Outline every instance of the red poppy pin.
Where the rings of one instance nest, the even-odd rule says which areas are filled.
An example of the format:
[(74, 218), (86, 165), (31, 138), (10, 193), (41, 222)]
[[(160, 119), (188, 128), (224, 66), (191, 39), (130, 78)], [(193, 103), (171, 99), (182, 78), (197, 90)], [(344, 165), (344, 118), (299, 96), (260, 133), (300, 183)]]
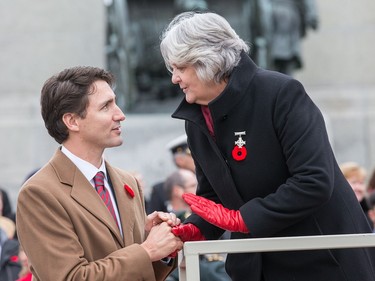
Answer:
[(237, 161), (241, 161), (245, 159), (247, 155), (247, 150), (245, 146), (246, 143), (247, 142), (242, 139), (242, 136), (246, 135), (246, 132), (244, 131), (240, 132), (235, 132), (234, 135), (237, 136), (238, 136), (238, 140), (234, 142), (235, 145), (232, 151), (232, 157)]
[(20, 262), (19, 261), (19, 257), (15, 255), (14, 256), (10, 256), (10, 261), (16, 263)]
[(124, 186), (125, 191), (126, 191), (133, 199), (135, 195), (134, 192), (131, 187), (126, 184)]

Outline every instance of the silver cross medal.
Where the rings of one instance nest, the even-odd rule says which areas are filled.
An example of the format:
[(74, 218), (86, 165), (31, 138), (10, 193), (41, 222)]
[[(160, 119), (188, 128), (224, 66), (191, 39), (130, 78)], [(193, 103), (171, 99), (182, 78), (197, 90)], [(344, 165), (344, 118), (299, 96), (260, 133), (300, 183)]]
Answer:
[(235, 132), (234, 135), (237, 136), (238, 136), (238, 140), (236, 142), (235, 140), (235, 145), (236, 145), (240, 148), (242, 148), (246, 143), (247, 142), (242, 139), (243, 134), (244, 135), (246, 135), (246, 131), (241, 131), (243, 132)]

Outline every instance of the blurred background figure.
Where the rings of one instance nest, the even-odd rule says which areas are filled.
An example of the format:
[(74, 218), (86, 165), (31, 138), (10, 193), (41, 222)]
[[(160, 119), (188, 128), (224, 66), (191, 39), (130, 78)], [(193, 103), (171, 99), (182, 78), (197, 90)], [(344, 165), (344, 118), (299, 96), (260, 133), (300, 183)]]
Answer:
[(367, 173), (365, 169), (357, 163), (355, 162), (345, 162), (340, 165), (340, 168), (345, 177), (351, 186), (356, 195), (358, 202), (362, 202), (366, 195), (366, 177)]
[(366, 169), (357, 163), (349, 161), (351, 162), (345, 162), (340, 165), (340, 168), (342, 172), (352, 188), (356, 196), (358, 201), (360, 204), (371, 225), (372, 223), (368, 215), (369, 207), (367, 196), (367, 192), (366, 181), (367, 173)]
[(19, 278), (15, 281), (31, 281), (32, 279), (32, 273), (31, 273), (29, 264), (27, 256), (22, 247), (22, 246), (19, 247), (19, 251), (18, 258), (19, 256), (19, 261), (22, 267), (21, 266), (21, 270), (19, 273)]
[(371, 221), (371, 225), (374, 233), (375, 233), (375, 192), (373, 192), (369, 194), (368, 199), (368, 204), (369, 208), (368, 213), (368, 217), (369, 217)]
[(195, 166), (193, 158), (191, 157), (191, 153), (187, 143), (187, 138), (186, 134), (185, 134), (178, 137), (167, 144), (167, 148), (171, 151), (174, 163), (175, 163), (176, 167), (189, 170), (195, 173)]
[(369, 179), (367, 186), (367, 190), (368, 196), (367, 200), (368, 210), (367, 214), (372, 224), (374, 234), (375, 232), (375, 169), (374, 169)]
[(2, 215), (1, 212), (3, 208), (3, 194), (4, 193), (0, 192), (0, 281), (14, 281), (18, 278), (18, 274), (21, 268), (18, 257), (19, 242), (14, 238), (16, 231), (15, 222), (11, 219)]
[(374, 232), (375, 234), (375, 168), (369, 178), (367, 185), (367, 203), (368, 209), (367, 214)]
[(185, 169), (179, 169), (174, 172), (165, 180), (163, 188), (166, 195), (166, 201), (167, 211), (175, 213), (182, 222), (191, 214), (190, 208), (183, 199), (182, 196), (185, 193), (195, 193), (197, 186), (197, 180), (195, 175), (192, 171)]
[(318, 27), (318, 15), (315, 0), (271, 0), (272, 6), (272, 33), (271, 40), (269, 45), (271, 62), (271, 68), (288, 75), (292, 75), (295, 70), (302, 68), (303, 64), (301, 50), (301, 40), (306, 36), (308, 29), (316, 30)]
[[(1, 231), (0, 238), (0, 255), (1, 253), (1, 246), (5, 240), (12, 239), (13, 239), (16, 231), (15, 223), (14, 220), (10, 219), (10, 218), (3, 215), (3, 211), (4, 207), (3, 203), (4, 201), (4, 196), (6, 196), (6, 192), (0, 191), (0, 233)], [(5, 202), (9, 202), (6, 198)]]
[(375, 169), (374, 169), (370, 177), (368, 182), (367, 189), (368, 193), (370, 194), (374, 193), (375, 189)]
[(3, 216), (15, 221), (15, 214), (13, 210), (11, 202), (10, 202), (8, 194), (4, 188), (0, 187), (1, 199), (1, 207), (2, 207), (0, 211), (2, 215)]
[[(171, 152), (172, 160), (175, 165), (177, 169), (186, 169), (194, 173), (195, 173), (195, 166), (193, 158), (191, 157), (191, 153), (187, 143), (187, 138), (186, 133), (172, 140), (166, 145), (167, 149)], [(151, 213), (156, 210), (157, 211), (161, 211), (168, 212), (167, 203), (167, 198), (166, 194), (164, 190), (164, 181), (152, 185), (147, 211), (147, 213)]]

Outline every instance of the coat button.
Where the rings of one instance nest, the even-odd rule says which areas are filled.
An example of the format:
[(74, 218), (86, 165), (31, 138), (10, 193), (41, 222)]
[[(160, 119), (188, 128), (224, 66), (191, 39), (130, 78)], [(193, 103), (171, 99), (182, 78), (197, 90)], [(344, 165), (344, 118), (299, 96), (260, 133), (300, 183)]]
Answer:
[(226, 120), (228, 117), (228, 115), (223, 115), (222, 120)]

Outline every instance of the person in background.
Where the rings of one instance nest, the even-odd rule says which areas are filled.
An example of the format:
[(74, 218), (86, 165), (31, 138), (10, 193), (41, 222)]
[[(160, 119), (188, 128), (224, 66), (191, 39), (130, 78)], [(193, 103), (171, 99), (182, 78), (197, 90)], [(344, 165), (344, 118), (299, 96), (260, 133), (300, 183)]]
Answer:
[(15, 221), (15, 214), (13, 210), (11, 202), (10, 202), (8, 194), (5, 189), (0, 187), (0, 192), (2, 196), (2, 208), (1, 212), (2, 216), (4, 216), (12, 220), (13, 221)]
[(302, 48), (302, 41), (306, 36), (309, 30), (318, 30), (319, 20), (316, 0), (269, 0), (272, 12), (270, 21), (271, 27), (271, 38), (268, 43), (270, 52), (271, 64), (272, 69), (288, 75), (293, 75), (295, 71), (303, 67)]
[(19, 278), (15, 281), (31, 281), (32, 279), (32, 274), (30, 270), (30, 267), (27, 256), (24, 251), (22, 247), (20, 245), (19, 250), (18, 256), (22, 267), (19, 273)]
[[(183, 198), (190, 206), (193, 213), (180, 225), (171, 230), (184, 241), (215, 240), (226, 230), (231, 231), (231, 239), (241, 239), (359, 233), (368, 233), (372, 231), (350, 186), (340, 170), (329, 142), (323, 116), (318, 108), (307, 94), (301, 83), (288, 75), (259, 68), (248, 55), (249, 47), (222, 16), (214, 13), (202, 13), (186, 12), (176, 16), (162, 33), (160, 48), (167, 68), (171, 74), (172, 83), (178, 84), (185, 96), (171, 117), (185, 120), (185, 130), (188, 137), (188, 144), (195, 163), (198, 186), (196, 194), (184, 194)], [(277, 280), (375, 281), (375, 248), (348, 249), (228, 254), (226, 261), (226, 270), (232, 280), (272, 281)]]
[(341, 164), (340, 163), (340, 168), (344, 176), (347, 180), (352, 188), (357, 198), (358, 202), (360, 202), (362, 207), (364, 207), (365, 203), (364, 202), (367, 195), (367, 191), (366, 182), (367, 173), (366, 169), (357, 163), (355, 162), (345, 162)]
[(195, 173), (195, 168), (194, 159), (192, 158), (190, 150), (188, 146), (186, 133), (185, 134), (178, 137), (167, 144), (167, 148), (169, 149), (171, 153), (173, 158), (173, 162), (175, 163), (176, 167), (189, 170)]
[(371, 192), (368, 197), (368, 201), (369, 209), (367, 213), (371, 221), (371, 225), (374, 233), (375, 233), (375, 192)]
[(367, 172), (365, 168), (355, 162), (350, 161), (346, 162), (340, 164), (341, 171), (348, 182), (352, 188), (358, 201), (361, 206), (363, 211), (367, 217), (368, 220), (371, 226), (372, 222), (368, 214), (369, 208), (369, 204), (367, 198), (368, 196), (366, 184)]
[(369, 222), (372, 226), (372, 222), (368, 214), (369, 208), (369, 204), (367, 198), (368, 196), (366, 183), (367, 173), (366, 169), (357, 163), (351, 161), (340, 164), (340, 168), (344, 176), (352, 188)]
[[(14, 281), (16, 280), (21, 269), (21, 266), (19, 262), (18, 255), (19, 244), (18, 240), (14, 238), (16, 227), (14, 221), (7, 217), (1, 215), (0, 212), (0, 281)], [(0, 211), (2, 208), (2, 192), (0, 192)]]
[(121, 122), (125, 120), (125, 115), (116, 103), (116, 96), (113, 90), (114, 78), (112, 74), (100, 68), (88, 66), (79, 66), (66, 69), (49, 78), (43, 85), (40, 102), (42, 116), (48, 132), (60, 146), (50, 160), (40, 170), (24, 183), (19, 193), (16, 213), (18, 238), (28, 258), (34, 281), (45, 281), (104, 280), (108, 281), (127, 280), (164, 280), (175, 266), (175, 260), (169, 255), (182, 248), (182, 241), (171, 233), (171, 227), (180, 223), (174, 214), (158, 212), (146, 216), (142, 189), (131, 174), (113, 166), (103, 157), (105, 148), (117, 147), (123, 143)]
[[(186, 169), (191, 171), (195, 173), (195, 165), (189, 149), (187, 143), (187, 138), (186, 133), (170, 141), (167, 145), (167, 149), (171, 152), (174, 163), (177, 169)], [(152, 186), (147, 213), (151, 213), (156, 210), (168, 212), (167, 205), (167, 200), (166, 195), (164, 189), (164, 180)]]
[(166, 178), (163, 186), (166, 196), (166, 200), (167, 210), (170, 212), (174, 212), (178, 217), (182, 216), (181, 217), (185, 218), (184, 213), (190, 209), (182, 197), (185, 191), (184, 190), (185, 181), (181, 172), (181, 169), (178, 169)]
[(190, 215), (190, 208), (183, 199), (182, 195), (185, 193), (195, 193), (197, 185), (197, 182), (195, 174), (189, 170), (185, 169), (178, 169), (168, 176), (164, 183), (164, 192), (166, 195), (166, 204), (168, 212), (172, 212), (176, 214), (178, 218), (182, 221)]
[(370, 192), (370, 194), (374, 192), (375, 190), (375, 169), (374, 169), (370, 177), (367, 185), (367, 190), (369, 194)]
[[(8, 217), (3, 214), (4, 206), (5, 208), (4, 203), (9, 202), (8, 200), (7, 193), (2, 191), (0, 191), (0, 230), (1, 228), (8, 240), (9, 239), (13, 239), (15, 235), (16, 228), (14, 220)], [(6, 199), (3, 198), (5, 197)], [(9, 204), (8, 207), (10, 206)], [(1, 250), (0, 252), (1, 254)]]

